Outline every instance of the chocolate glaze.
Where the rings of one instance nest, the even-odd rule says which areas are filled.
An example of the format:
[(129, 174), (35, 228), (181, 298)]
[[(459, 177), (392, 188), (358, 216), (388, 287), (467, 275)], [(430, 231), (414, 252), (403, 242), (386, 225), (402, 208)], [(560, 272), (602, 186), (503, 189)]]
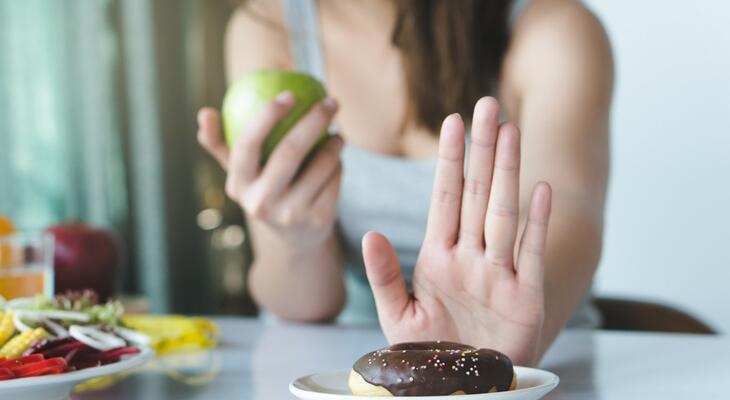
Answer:
[(509, 390), (513, 377), (513, 366), (511, 361), (506, 355), (491, 349), (477, 349), (473, 347), (456, 343), (455, 342), (416, 342), (396, 344), (364, 355), (354, 364), (353, 369), (369, 383), (383, 387), (395, 396), (414, 396), (449, 395), (461, 390), (467, 394), (487, 393), (495, 386), (497, 391)]

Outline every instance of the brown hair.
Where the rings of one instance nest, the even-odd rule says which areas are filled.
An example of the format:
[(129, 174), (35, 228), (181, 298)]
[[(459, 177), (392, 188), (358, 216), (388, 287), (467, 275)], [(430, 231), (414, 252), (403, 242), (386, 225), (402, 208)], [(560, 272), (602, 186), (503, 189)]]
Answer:
[(409, 117), (418, 124), (438, 133), (440, 123), (449, 113), (458, 112), (468, 119), (475, 102), (482, 96), (496, 93), (502, 61), (509, 42), (509, 14), (512, 0), (395, 0), (396, 14), (396, 23), (392, 33), (392, 43), (401, 51), (406, 83)]
[(509, 41), (509, 12), (512, 0), (396, 0), (397, 18), (392, 40), (402, 53), (411, 116), (417, 123), (437, 133), (442, 119), (451, 112), (458, 112), (468, 118), (477, 99), (482, 96), (496, 93), (502, 61)]

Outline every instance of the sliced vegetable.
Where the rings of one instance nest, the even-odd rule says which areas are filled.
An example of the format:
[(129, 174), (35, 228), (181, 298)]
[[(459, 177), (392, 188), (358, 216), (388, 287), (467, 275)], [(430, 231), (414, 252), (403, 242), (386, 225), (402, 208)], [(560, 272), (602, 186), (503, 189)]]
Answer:
[(8, 312), (2, 313), (0, 320), (0, 347), (15, 333), (15, 328), (13, 320), (14, 312), (10, 310), (6, 311)]
[(111, 301), (100, 305), (94, 292), (85, 292), (69, 293), (49, 299), (41, 296), (31, 299), (15, 299), (0, 305), (0, 380), (55, 374), (103, 365), (116, 362), (126, 355), (139, 353), (141, 349), (129, 345), (145, 346), (150, 344), (150, 338), (143, 333), (120, 326), (123, 310), (119, 301)]
[(31, 354), (38, 353), (42, 354), (46, 351), (50, 349), (54, 349), (61, 345), (73, 342), (76, 343), (77, 341), (70, 337), (66, 337), (62, 338), (57, 338), (45, 339), (34, 344), (25, 354)]
[(69, 328), (69, 332), (72, 337), (85, 344), (99, 350), (103, 351), (126, 346), (126, 342), (122, 339), (112, 334), (106, 333), (96, 328), (87, 326), (73, 325)]
[(98, 353), (85, 355), (83, 358), (85, 360), (98, 360), (103, 364), (107, 364), (119, 360), (121, 356), (131, 354), (136, 354), (140, 352), (139, 348), (133, 347), (123, 347), (102, 352)]
[(66, 356), (70, 352), (75, 350), (77, 352), (97, 352), (97, 350), (82, 343), (77, 340), (70, 338), (72, 340), (68, 343), (63, 344), (50, 348), (43, 350), (45, 351), (40, 352), (44, 357), (49, 358), (59, 356)]
[(116, 327), (115, 332), (128, 341), (132, 343), (144, 346), (148, 346), (151, 344), (151, 340), (150, 336), (140, 332), (125, 328), (121, 327)]
[(7, 368), (0, 368), (0, 380), (4, 380), (11, 379), (15, 378), (15, 375)]
[(6, 304), (6, 309), (23, 309), (34, 306), (36, 300), (33, 298), (18, 298), (10, 300)]
[(45, 319), (39, 322), (43, 325), (55, 336), (58, 337), (65, 337), (69, 336), (68, 330), (61, 325), (57, 323), (50, 319)]
[(88, 322), (91, 318), (89, 314), (83, 312), (75, 311), (51, 310), (17, 310), (23, 317), (27, 317), (36, 320), (43, 318), (50, 318), (54, 319), (84, 322)]
[(64, 358), (58, 357), (31, 363), (18, 366), (10, 369), (18, 378), (36, 376), (54, 374), (60, 373), (66, 370), (67, 366), (68, 366)]
[(44, 360), (45, 358), (42, 354), (34, 354), (33, 355), (29, 355), (16, 358), (9, 360), (5, 360), (0, 363), (0, 368), (8, 368), (12, 369), (12, 368), (17, 366), (40, 361)]
[(13, 323), (15, 328), (22, 333), (22, 332), (26, 332), (34, 330), (33, 329), (22, 321), (21, 316), (21, 312), (15, 312), (12, 318)]
[(14, 337), (0, 348), (0, 357), (3, 357), (7, 359), (15, 358), (19, 356), (29, 349), (34, 342), (41, 340), (48, 334), (43, 328), (37, 328), (32, 331), (24, 332)]
[(98, 297), (95, 292), (88, 290), (82, 291), (72, 291), (50, 298), (39, 296), (32, 300), (31, 308), (38, 310), (59, 310), (79, 312), (85, 313), (89, 318), (86, 322), (93, 324), (97, 324), (102, 323), (117, 326), (124, 311), (122, 304), (117, 300), (110, 300), (103, 304), (99, 304)]

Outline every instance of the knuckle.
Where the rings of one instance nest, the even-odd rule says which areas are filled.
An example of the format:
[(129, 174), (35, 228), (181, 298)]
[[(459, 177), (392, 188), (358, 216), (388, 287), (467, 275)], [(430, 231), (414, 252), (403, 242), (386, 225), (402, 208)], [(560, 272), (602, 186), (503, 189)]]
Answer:
[(239, 190), (238, 186), (236, 182), (233, 178), (229, 176), (230, 177), (226, 180), (225, 187), (225, 192), (227, 196), (231, 199), (238, 202)]
[(518, 211), (514, 206), (510, 205), (501, 204), (497, 203), (490, 206), (489, 209), (489, 214), (496, 217), (513, 218), (518, 216)]
[(435, 194), (435, 201), (440, 204), (445, 205), (451, 205), (459, 201), (459, 196), (455, 193), (448, 190), (437, 190)]
[(488, 263), (496, 267), (512, 268), (514, 267), (513, 262), (513, 257), (509, 255), (504, 255), (496, 254), (493, 252), (487, 252), (486, 258)]
[(496, 162), (494, 168), (499, 171), (506, 174), (514, 174), (519, 172), (519, 161), (506, 159), (502, 159), (498, 161), (500, 162)]
[(485, 197), (488, 193), (488, 186), (486, 183), (474, 178), (466, 178), (464, 182), (464, 192), (470, 194), (474, 196)]
[(331, 109), (329, 109), (325, 103), (320, 101), (313, 109), (313, 113), (315, 117), (320, 118), (325, 120), (329, 119), (329, 118), (332, 113)]
[(307, 150), (306, 146), (303, 145), (300, 141), (295, 139), (292, 135), (287, 135), (284, 140), (281, 141), (277, 147), (278, 151), (284, 159), (296, 159), (303, 156)]
[[(249, 153), (252, 150), (258, 150), (265, 137), (264, 135), (254, 131), (250, 131), (248, 132), (244, 132), (236, 142), (233, 147), (239, 152), (245, 154)], [(249, 127), (248, 130), (255, 129), (261, 129), (259, 128)]]
[(332, 112), (322, 101), (320, 103), (312, 107), (309, 111), (300, 122), (301, 124), (317, 128), (316, 131), (320, 131), (320, 130), (325, 128), (332, 117)]
[(275, 101), (271, 101), (265, 108), (263, 114), (263, 118), (267, 120), (276, 119), (280, 118), (288, 111), (289, 107), (288, 105)]
[(244, 202), (243, 207), (247, 214), (255, 218), (260, 219), (265, 219), (268, 215), (268, 207), (267, 202), (263, 196), (248, 196)]
[(282, 225), (288, 226), (297, 225), (301, 223), (302, 218), (301, 213), (297, 207), (291, 206), (287, 206), (282, 209), (280, 213), (279, 220)]
[(484, 234), (481, 229), (469, 228), (462, 228), (459, 234), (459, 243), (461, 247), (468, 249), (483, 248), (484, 242)]
[(528, 253), (537, 256), (544, 256), (545, 252), (544, 246), (541, 245), (537, 243), (531, 242), (527, 242), (524, 246), (524, 250)]

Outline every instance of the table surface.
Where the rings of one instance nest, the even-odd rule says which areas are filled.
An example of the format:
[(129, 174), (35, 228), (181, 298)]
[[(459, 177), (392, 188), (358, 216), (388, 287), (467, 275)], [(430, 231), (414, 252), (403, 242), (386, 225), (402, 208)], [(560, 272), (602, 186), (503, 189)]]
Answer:
[[(161, 357), (107, 389), (73, 395), (73, 400), (120, 399), (245, 399), (264, 400), (293, 399), (288, 390), (288, 383), (297, 377), (317, 372), (349, 368), (362, 354), (385, 345), (386, 341), (378, 329), (329, 326), (301, 325), (242, 318), (217, 318), (223, 336), (220, 346), (214, 351)], [(730, 361), (730, 336), (715, 336), (568, 330), (563, 332), (546, 356), (540, 367), (558, 373), (562, 383), (545, 399), (701, 399), (730, 399)]]

